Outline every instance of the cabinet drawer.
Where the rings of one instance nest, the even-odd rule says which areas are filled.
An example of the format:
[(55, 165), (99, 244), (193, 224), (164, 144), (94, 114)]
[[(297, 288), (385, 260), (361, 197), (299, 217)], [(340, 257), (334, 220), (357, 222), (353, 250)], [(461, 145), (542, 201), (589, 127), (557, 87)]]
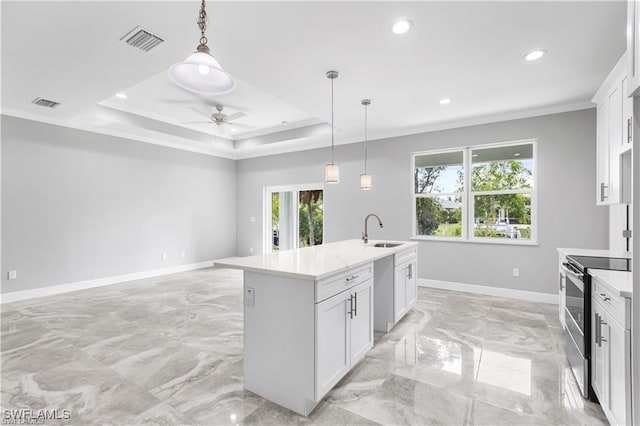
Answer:
[(353, 286), (369, 279), (373, 277), (373, 262), (365, 265), (343, 272), (331, 276), (320, 280), (316, 281), (315, 285), (316, 303), (320, 302)]
[(414, 248), (394, 254), (394, 266), (399, 266), (405, 263), (416, 260), (417, 255), (417, 248), (414, 247)]
[(593, 287), (593, 296), (611, 316), (615, 320), (626, 329), (630, 329), (630, 318), (626, 318), (625, 299), (611, 292), (607, 286), (603, 285), (596, 280), (592, 280), (595, 284)]

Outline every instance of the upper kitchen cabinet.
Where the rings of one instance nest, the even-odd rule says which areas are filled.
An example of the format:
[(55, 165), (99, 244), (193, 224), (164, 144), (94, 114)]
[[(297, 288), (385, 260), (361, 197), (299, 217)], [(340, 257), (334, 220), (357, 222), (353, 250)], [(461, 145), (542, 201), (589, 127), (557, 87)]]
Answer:
[(628, 84), (626, 88), (625, 96), (640, 96), (640, 4), (635, 0), (629, 0), (627, 12), (627, 70), (629, 78)]
[(597, 173), (596, 199), (598, 205), (606, 205), (630, 202), (630, 192), (628, 186), (631, 180), (625, 154), (630, 150), (633, 144), (633, 100), (626, 95), (631, 81), (627, 74), (627, 64), (624, 54), (591, 100), (597, 104)]

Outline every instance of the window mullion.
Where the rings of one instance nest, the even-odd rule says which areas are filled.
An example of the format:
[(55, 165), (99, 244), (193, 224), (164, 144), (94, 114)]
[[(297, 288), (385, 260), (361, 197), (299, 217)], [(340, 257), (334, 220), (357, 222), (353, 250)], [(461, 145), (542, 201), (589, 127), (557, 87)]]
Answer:
[(464, 226), (463, 233), (464, 239), (469, 239), (473, 236), (472, 232), (473, 226), (472, 227), (473, 213), (473, 200), (471, 196), (471, 148), (466, 148), (464, 152), (464, 183), (463, 210)]

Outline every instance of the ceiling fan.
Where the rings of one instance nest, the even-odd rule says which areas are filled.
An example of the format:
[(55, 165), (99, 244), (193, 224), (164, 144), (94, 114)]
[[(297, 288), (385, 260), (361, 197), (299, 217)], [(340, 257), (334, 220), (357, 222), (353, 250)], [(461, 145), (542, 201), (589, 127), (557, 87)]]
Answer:
[(194, 108), (191, 109), (208, 118), (210, 121), (185, 122), (184, 124), (190, 124), (211, 123), (216, 125), (216, 134), (219, 131), (226, 133), (225, 125), (229, 125), (232, 132), (234, 128), (237, 129), (253, 130), (257, 127), (232, 121), (246, 116), (246, 113), (239, 111), (232, 114), (226, 114), (223, 112), (224, 106), (220, 104), (215, 106), (216, 112), (209, 114), (204, 113)]

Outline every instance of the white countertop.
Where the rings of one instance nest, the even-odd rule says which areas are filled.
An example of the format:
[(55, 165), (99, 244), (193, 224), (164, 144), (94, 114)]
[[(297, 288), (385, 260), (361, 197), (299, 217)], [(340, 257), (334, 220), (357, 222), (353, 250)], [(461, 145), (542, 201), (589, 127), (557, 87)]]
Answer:
[(594, 269), (590, 269), (589, 274), (594, 279), (608, 286), (619, 296), (627, 298), (632, 298), (633, 289), (632, 280), (632, 273), (630, 272), (605, 270)]
[(564, 255), (589, 256), (604, 257), (625, 258), (629, 259), (632, 258), (631, 252), (617, 251), (613, 250), (597, 249), (591, 249), (569, 248), (557, 248), (558, 252)]
[[(370, 240), (366, 245), (359, 239), (354, 239), (310, 247), (238, 258), (228, 258), (214, 261), (215, 266), (299, 278), (317, 280), (354, 267), (418, 246), (418, 242)], [(382, 242), (402, 243), (398, 246), (390, 248), (377, 248), (372, 245)]]

